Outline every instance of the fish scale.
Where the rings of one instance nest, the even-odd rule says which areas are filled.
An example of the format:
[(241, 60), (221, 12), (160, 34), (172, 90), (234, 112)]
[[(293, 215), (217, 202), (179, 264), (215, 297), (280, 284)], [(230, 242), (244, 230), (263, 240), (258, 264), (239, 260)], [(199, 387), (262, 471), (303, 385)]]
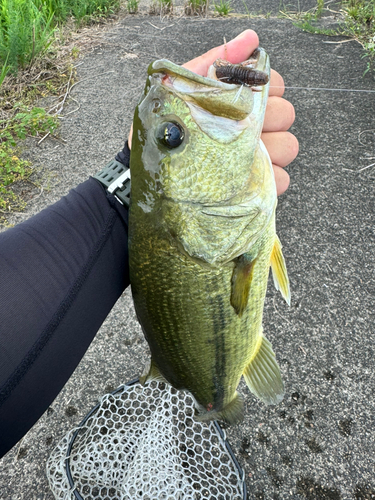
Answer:
[[(212, 379), (226, 372), (234, 389), (228, 397), (233, 397), (238, 381), (238, 373), (229, 376), (230, 368), (234, 362), (245, 366), (246, 358), (241, 361), (245, 354), (244, 347), (248, 345), (247, 334), (243, 338), (243, 344), (230, 344), (220, 351), (228, 362), (221, 362), (218, 370), (218, 354), (215, 350), (216, 344), (225, 345), (225, 339), (235, 334), (239, 324), (247, 324), (248, 320), (246, 316), (238, 318), (229, 302), (228, 287), (232, 271), (229, 267), (225, 274), (202, 269), (198, 264), (191, 262), (181, 271), (178, 259), (166, 255), (164, 259), (159, 256), (157, 265), (148, 269), (148, 274), (142, 277), (142, 288), (132, 289), (136, 301), (138, 294), (142, 296), (142, 306), (138, 305), (137, 312), (142, 318), (142, 322), (149, 323), (148, 317), (154, 318), (152, 330), (145, 328), (153, 359), (158, 360), (158, 366), (164, 368), (162, 372), (175, 388), (191, 390), (204, 407), (212, 402)], [(194, 386), (196, 379), (199, 381), (199, 393)], [(159, 277), (162, 270), (165, 277), (161, 282)], [(212, 293), (212, 290), (223, 290), (220, 292)], [(137, 267), (138, 263), (132, 262), (132, 266)], [(175, 281), (176, 273), (180, 279)], [(154, 298), (161, 296), (162, 300)], [(245, 328), (246, 332), (250, 333), (249, 329)], [(157, 248), (152, 249), (157, 253)]]
[[(269, 260), (272, 247), (266, 231), (263, 238), (264, 251), (256, 266), (253, 281), (254, 285), (251, 291), (246, 312), (239, 318), (230, 303), (231, 288), (232, 264), (223, 269), (205, 267), (171, 249), (160, 244), (160, 240), (156, 235), (154, 245), (143, 245), (141, 237), (134, 239), (141, 244), (132, 248), (130, 265), (133, 270), (132, 283), (132, 290), (137, 312), (150, 347), (153, 360), (158, 360), (156, 365), (166, 379), (177, 389), (189, 390), (202, 407), (206, 408), (211, 404), (215, 407), (216, 403), (225, 406), (234, 398), (241, 374), (250, 361), (255, 348), (261, 336), (262, 313), (269, 269)], [(215, 386), (214, 379), (224, 377), (228, 388), (222, 390), (224, 397)], [(141, 234), (151, 234), (154, 228), (150, 227), (146, 230), (140, 228)], [(144, 261), (153, 263), (145, 267)], [(229, 342), (236, 337), (236, 343)], [(238, 331), (243, 333), (238, 338)], [(269, 232), (275, 231), (271, 226)], [(146, 253), (145, 246), (150, 250)]]

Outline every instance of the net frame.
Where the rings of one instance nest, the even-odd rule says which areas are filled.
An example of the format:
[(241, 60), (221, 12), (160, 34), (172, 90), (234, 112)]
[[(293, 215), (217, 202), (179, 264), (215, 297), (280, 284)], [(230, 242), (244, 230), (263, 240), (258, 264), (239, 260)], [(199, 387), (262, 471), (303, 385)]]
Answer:
[[(126, 395), (128, 391), (132, 390), (138, 383), (140, 387), (147, 387), (140, 384), (139, 379), (135, 379), (123, 385), (122, 385), (109, 394), (105, 395), (97, 405), (91, 409), (77, 427), (69, 432), (64, 438), (67, 444), (63, 467), (60, 467), (60, 474), (63, 468), (69, 488), (66, 491), (66, 496), (56, 496), (56, 498), (61, 498), (75, 500), (86, 500), (93, 497), (89, 495), (88, 497), (81, 494), (74, 479), (71, 468), (71, 461), (72, 453), (78, 437), (91, 428), (86, 425), (90, 419), (95, 417), (95, 414), (103, 408), (103, 402), (107, 402), (110, 396)], [(215, 437), (215, 447), (220, 445), (223, 453), (226, 453), (233, 468), (231, 475), (235, 471), (238, 482), (238, 493), (235, 494), (235, 498), (241, 500), (246, 500), (247, 496), (245, 475), (235, 456), (227, 439), (225, 431), (217, 421), (214, 421), (205, 423), (201, 422), (195, 424), (203, 429), (202, 433), (208, 431)], [(157, 383), (157, 390), (163, 391), (167, 390), (181, 398), (180, 394), (189, 395), (189, 393), (177, 391), (163, 382), (159, 383), (154, 381), (149, 385)], [(51, 488), (54, 493), (51, 478), (52, 474), (48, 469), (48, 467), (52, 468), (51, 464), (47, 465), (47, 473)], [(188, 498), (202, 498), (197, 491), (197, 493)], [(229, 498), (226, 496), (221, 496), (221, 498)], [(242, 490), (242, 498), (241, 496), (240, 487)], [(181, 399), (177, 400), (181, 403)], [(149, 498), (146, 494), (145, 498)], [(51, 461), (53, 453), (50, 458)]]

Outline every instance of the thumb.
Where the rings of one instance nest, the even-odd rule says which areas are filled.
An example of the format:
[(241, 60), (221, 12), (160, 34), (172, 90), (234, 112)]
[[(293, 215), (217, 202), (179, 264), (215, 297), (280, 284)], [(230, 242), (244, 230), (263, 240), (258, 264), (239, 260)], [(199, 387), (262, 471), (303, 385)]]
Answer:
[(227, 60), (232, 63), (236, 64), (245, 61), (259, 45), (259, 40), (257, 35), (253, 30), (247, 29), (235, 38), (227, 43), (214, 48), (202, 55), (184, 64), (184, 67), (202, 76), (206, 76), (209, 67), (215, 60), (219, 58)]

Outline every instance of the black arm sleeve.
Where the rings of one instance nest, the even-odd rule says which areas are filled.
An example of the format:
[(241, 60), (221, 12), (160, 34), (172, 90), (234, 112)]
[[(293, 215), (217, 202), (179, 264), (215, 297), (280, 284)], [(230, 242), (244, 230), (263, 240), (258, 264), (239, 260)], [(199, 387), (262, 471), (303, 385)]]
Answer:
[(127, 210), (94, 179), (89, 179), (59, 201), (23, 223), (0, 234), (0, 457), (4, 454), (26, 433), (49, 406), (67, 381), (87, 349), (96, 333), (118, 298), (129, 283), (127, 244)]

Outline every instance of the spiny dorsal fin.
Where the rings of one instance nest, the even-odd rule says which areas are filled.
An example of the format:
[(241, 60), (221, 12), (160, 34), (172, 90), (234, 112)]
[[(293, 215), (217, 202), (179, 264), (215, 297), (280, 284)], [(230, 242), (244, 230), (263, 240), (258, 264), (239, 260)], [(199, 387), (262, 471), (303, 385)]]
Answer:
[(273, 278), (276, 289), (280, 291), (283, 297), (290, 307), (290, 294), (289, 281), (284, 258), (281, 249), (282, 247), (279, 239), (276, 235), (270, 262), (272, 270)]
[(235, 310), (239, 317), (242, 315), (247, 305), (252, 278), (255, 260), (249, 260), (246, 255), (241, 255), (235, 262), (232, 277), (231, 300), (231, 304)]
[(256, 355), (245, 369), (243, 375), (250, 391), (266, 404), (271, 405), (277, 404), (283, 399), (284, 393), (284, 388), (279, 367), (270, 343), (263, 335), (261, 339), (261, 344)]

